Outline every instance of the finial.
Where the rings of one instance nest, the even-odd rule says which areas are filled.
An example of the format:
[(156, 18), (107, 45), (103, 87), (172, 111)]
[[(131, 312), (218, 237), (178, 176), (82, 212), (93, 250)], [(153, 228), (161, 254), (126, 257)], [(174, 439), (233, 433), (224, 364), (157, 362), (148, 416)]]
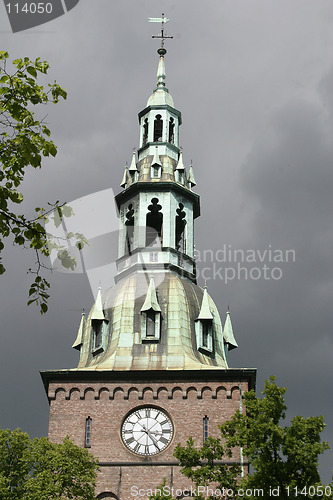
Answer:
[(157, 35), (153, 35), (152, 38), (162, 39), (161, 40), (161, 47), (157, 50), (158, 54), (163, 58), (167, 51), (164, 47), (164, 40), (167, 39), (171, 39), (174, 37), (172, 36), (168, 36), (164, 34), (164, 24), (169, 21), (169, 19), (164, 17), (164, 13), (162, 13), (162, 17), (160, 18), (148, 18), (148, 21), (156, 23), (156, 22), (161, 23), (161, 33)]

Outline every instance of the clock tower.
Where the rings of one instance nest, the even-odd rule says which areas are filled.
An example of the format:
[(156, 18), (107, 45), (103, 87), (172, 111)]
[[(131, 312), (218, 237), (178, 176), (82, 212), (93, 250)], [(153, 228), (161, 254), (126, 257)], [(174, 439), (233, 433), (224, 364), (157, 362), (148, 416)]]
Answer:
[[(255, 369), (229, 368), (229, 351), (237, 347), (228, 310), (223, 325), (219, 312), (206, 287), (202, 288), (197, 284), (194, 248), (194, 223), (200, 212), (199, 196), (193, 190), (195, 183), (192, 165), (187, 170), (179, 144), (179, 128), (183, 120), (165, 84), (164, 16), (162, 18), (161, 47), (157, 50), (159, 57), (156, 87), (139, 116), (140, 137), (138, 152), (134, 153), (130, 166), (125, 168), (120, 193), (115, 197), (120, 217), (117, 269), (114, 287), (104, 291), (99, 290), (94, 304), (88, 316), (82, 315), (79, 331), (73, 346), (80, 353), (78, 368), (41, 372), (50, 405), (49, 438), (53, 441), (62, 441), (68, 434), (77, 445), (89, 448), (101, 463), (96, 494), (99, 499), (115, 498), (121, 500), (149, 497), (149, 490), (158, 488), (165, 477), (167, 485), (183, 492), (191, 485), (182, 474), (173, 453), (178, 442), (184, 444), (190, 435), (200, 447), (208, 435), (218, 436), (218, 424), (230, 417), (237, 409), (242, 409), (242, 394), (255, 386)], [(247, 465), (240, 452), (235, 458), (247, 473)]]

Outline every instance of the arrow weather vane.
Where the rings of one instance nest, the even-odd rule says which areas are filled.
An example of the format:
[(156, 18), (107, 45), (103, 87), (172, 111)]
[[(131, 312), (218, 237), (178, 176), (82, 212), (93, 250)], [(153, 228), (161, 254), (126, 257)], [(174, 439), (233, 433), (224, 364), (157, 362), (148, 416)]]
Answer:
[(153, 35), (152, 38), (162, 39), (161, 40), (161, 48), (164, 48), (164, 40), (167, 39), (171, 39), (174, 37), (172, 36), (168, 36), (164, 34), (164, 24), (169, 21), (169, 19), (164, 17), (164, 13), (162, 13), (162, 17), (160, 18), (148, 18), (148, 21), (151, 22), (158, 23), (156, 22), (161, 23), (161, 33), (158, 35)]

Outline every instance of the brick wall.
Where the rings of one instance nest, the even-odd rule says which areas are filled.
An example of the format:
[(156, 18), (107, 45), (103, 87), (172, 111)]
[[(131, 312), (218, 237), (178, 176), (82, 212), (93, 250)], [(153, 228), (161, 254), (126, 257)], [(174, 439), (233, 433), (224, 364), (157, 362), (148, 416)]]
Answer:
[[(207, 415), (209, 419), (209, 435), (219, 437), (218, 425), (227, 419), (239, 408), (240, 398), (239, 384), (238, 380), (218, 381), (210, 380), (190, 381), (134, 382), (97, 380), (91, 381), (75, 381), (67, 380), (50, 381), (48, 388), (50, 407), (49, 438), (53, 441), (60, 442), (68, 435), (78, 446), (84, 446), (86, 421), (87, 417), (91, 417), (91, 453), (101, 461), (101, 471), (98, 477), (97, 495), (106, 492), (113, 493), (114, 497), (123, 500), (148, 497), (145, 493), (149, 488), (156, 489), (165, 477), (169, 486), (182, 491), (190, 486), (190, 481), (182, 476), (173, 453), (176, 443), (185, 444), (190, 435), (200, 447), (203, 443), (203, 418)], [(123, 420), (131, 410), (141, 406), (152, 406), (163, 409), (171, 418), (174, 426), (174, 433), (172, 441), (168, 448), (159, 454), (148, 457), (141, 457), (128, 450), (122, 442), (120, 430)], [(248, 381), (241, 381), (242, 392), (248, 391)], [(234, 458), (239, 459), (239, 455)]]

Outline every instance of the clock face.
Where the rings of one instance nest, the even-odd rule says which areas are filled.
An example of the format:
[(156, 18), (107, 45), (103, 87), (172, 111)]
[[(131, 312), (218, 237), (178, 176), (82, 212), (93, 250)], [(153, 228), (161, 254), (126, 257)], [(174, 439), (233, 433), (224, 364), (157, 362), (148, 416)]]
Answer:
[(166, 449), (172, 440), (173, 432), (173, 426), (171, 420), (166, 413), (159, 409), (151, 407), (145, 407), (133, 411), (127, 416), (122, 425), (121, 432), (123, 442), (128, 449), (138, 455), (148, 456), (157, 454)]

